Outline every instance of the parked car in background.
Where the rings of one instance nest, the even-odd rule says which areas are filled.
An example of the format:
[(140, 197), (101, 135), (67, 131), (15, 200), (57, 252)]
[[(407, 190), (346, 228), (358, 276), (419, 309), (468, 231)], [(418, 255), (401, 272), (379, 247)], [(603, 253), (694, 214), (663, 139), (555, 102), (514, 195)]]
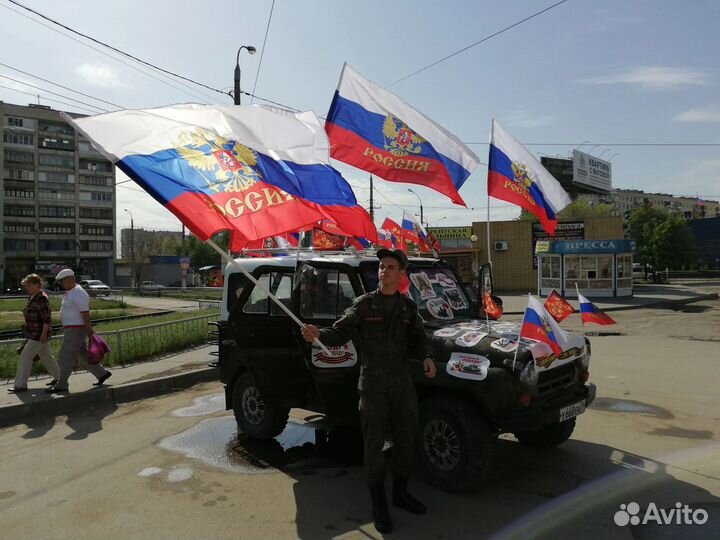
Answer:
[(83, 280), (79, 281), (79, 285), (88, 292), (89, 296), (109, 296), (111, 293), (110, 287), (101, 281), (99, 280), (94, 280)]
[(632, 270), (632, 275), (633, 279), (641, 279), (646, 280), (650, 277), (654, 277), (654, 271), (651, 265), (645, 265), (641, 263), (633, 263)]
[(156, 283), (157, 282), (146, 280), (148, 281), (142, 281), (141, 284), (141, 289), (146, 290), (157, 290), (163, 289), (167, 288), (163, 285)]

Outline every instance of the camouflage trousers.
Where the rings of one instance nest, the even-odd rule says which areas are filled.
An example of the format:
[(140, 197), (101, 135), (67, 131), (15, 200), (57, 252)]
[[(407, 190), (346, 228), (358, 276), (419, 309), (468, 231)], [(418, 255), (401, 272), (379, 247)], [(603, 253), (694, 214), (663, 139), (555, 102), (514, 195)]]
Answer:
[(385, 474), (385, 457), (383, 451), (384, 442), (389, 439), (393, 440), (392, 457), (392, 471), (398, 475), (409, 476), (411, 470), (415, 436), (418, 419), (418, 407), (416, 394), (412, 380), (385, 392), (375, 392), (364, 390), (360, 391), (359, 411), (364, 442), (364, 465), (369, 486), (373, 486), (384, 482)]

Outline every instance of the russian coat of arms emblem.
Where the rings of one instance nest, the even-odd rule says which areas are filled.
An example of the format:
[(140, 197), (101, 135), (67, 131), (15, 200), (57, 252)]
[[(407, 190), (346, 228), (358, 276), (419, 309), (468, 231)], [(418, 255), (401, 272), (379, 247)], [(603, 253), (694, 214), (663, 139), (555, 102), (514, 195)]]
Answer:
[(214, 192), (239, 192), (244, 191), (262, 179), (256, 168), (257, 164), (257, 156), (253, 150), (233, 140), (212, 133), (203, 129), (196, 129), (190, 132), (182, 133), (174, 142), (175, 148), (181, 158), (202, 176), (207, 183), (210, 190)]
[(412, 154), (419, 154), (422, 150), (422, 144), (427, 141), (418, 135), (403, 122), (395, 116), (388, 114), (383, 124), (384, 149), (396, 156), (403, 157)]

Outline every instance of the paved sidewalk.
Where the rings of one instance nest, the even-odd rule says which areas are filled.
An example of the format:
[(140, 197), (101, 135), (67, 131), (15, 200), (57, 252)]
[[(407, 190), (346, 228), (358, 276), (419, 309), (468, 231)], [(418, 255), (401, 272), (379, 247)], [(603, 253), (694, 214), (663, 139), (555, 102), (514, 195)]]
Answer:
[[(668, 307), (718, 298), (717, 287), (692, 286), (676, 284), (634, 284), (634, 297), (624, 298), (598, 298), (586, 295), (596, 306), (605, 311), (617, 311), (631, 309)], [(527, 305), (527, 293), (523, 294), (516, 292), (505, 294), (501, 291), (497, 294), (502, 298), (504, 311), (508, 315), (522, 315)], [(578, 303), (576, 298), (571, 297), (567, 299), (577, 307)], [(536, 291), (532, 291), (533, 296), (537, 296)]]
[(199, 382), (219, 380), (219, 369), (207, 367), (209, 362), (217, 358), (209, 354), (218, 347), (211, 345), (206, 345), (180, 353), (166, 356), (156, 360), (123, 366), (114, 366), (109, 368), (113, 374), (104, 386), (99, 388), (91, 386), (97, 379), (86, 371), (75, 372), (70, 379), (70, 392), (66, 394), (46, 394), (45, 389), (50, 377), (30, 378), (27, 392), (16, 394), (7, 393), (7, 389), (12, 386), (12, 379), (0, 385), (0, 427), (21, 422), (23, 418), (35, 415), (55, 415), (62, 414), (70, 409), (81, 408), (113, 403), (121, 403), (163, 394), (189, 387)]
[[(75, 373), (70, 380), (70, 394), (47, 395), (44, 390), (49, 378), (30, 379), (28, 393), (10, 394), (6, 391), (12, 385), (12, 379), (0, 385), (0, 427), (18, 423), (34, 415), (60, 415), (71, 409), (132, 401), (154, 396), (189, 387), (199, 382), (219, 380), (219, 370), (208, 367), (208, 362), (217, 358), (210, 355), (216, 346), (208, 345), (151, 361), (129, 365), (125, 367), (118, 366), (111, 368), (113, 375), (101, 389), (93, 387), (94, 377), (86, 372)], [(717, 299), (716, 287), (703, 288), (680, 285), (643, 285), (636, 285), (634, 298), (591, 298), (594, 303), (603, 310), (611, 311), (646, 308), (666, 308), (709, 299)], [(527, 294), (515, 293), (501, 295), (506, 315), (523, 315), (527, 302)], [(578, 301), (569, 299), (576, 306)]]

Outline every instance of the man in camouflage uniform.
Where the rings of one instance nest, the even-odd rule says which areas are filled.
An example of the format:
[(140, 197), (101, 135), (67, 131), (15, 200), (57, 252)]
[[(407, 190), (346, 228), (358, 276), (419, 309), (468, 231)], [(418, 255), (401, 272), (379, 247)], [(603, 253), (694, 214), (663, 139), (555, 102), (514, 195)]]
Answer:
[(423, 322), (413, 301), (398, 292), (398, 286), (408, 263), (404, 253), (398, 250), (381, 249), (377, 255), (380, 260), (378, 274), (379, 282), (377, 290), (359, 297), (331, 327), (320, 330), (312, 325), (306, 325), (301, 333), (309, 343), (318, 337), (325, 345), (342, 345), (352, 338), (361, 348), (361, 369), (358, 388), (360, 394), (359, 409), (364, 440), (364, 460), (373, 506), (373, 515), (376, 529), (383, 533), (391, 532), (392, 524), (387, 505), (384, 483), (385, 475), (383, 448), (388, 428), (393, 437), (392, 466), (394, 477), (392, 496), (393, 505), (417, 514), (426, 514), (426, 507), (407, 493), (407, 484), (412, 462), (413, 446), (418, 417), (417, 399), (411, 376), (411, 362), (422, 358), (425, 376), (435, 377), (436, 367), (427, 345)]

